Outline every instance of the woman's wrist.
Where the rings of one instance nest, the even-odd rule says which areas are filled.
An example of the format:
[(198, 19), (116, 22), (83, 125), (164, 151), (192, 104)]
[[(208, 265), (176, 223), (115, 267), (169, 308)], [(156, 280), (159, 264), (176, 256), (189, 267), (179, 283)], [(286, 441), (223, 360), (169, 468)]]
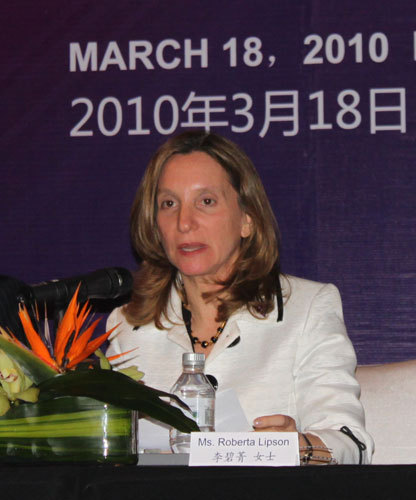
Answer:
[(319, 437), (310, 434), (299, 433), (299, 435), (300, 465), (325, 465), (336, 464), (336, 460), (332, 458), (331, 450), (326, 447)]

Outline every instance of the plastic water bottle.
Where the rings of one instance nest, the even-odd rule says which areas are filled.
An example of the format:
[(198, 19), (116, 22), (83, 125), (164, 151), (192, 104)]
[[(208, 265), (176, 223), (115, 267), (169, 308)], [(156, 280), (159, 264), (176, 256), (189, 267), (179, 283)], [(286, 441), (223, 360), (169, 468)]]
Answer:
[[(190, 407), (194, 419), (202, 432), (209, 432), (214, 431), (215, 419), (215, 390), (204, 373), (205, 359), (205, 355), (200, 353), (184, 353), (182, 357), (183, 367), (183, 372), (171, 389), (171, 393), (175, 394)], [(174, 453), (189, 453), (190, 449), (190, 434), (183, 433), (174, 428), (170, 429), (170, 445)]]

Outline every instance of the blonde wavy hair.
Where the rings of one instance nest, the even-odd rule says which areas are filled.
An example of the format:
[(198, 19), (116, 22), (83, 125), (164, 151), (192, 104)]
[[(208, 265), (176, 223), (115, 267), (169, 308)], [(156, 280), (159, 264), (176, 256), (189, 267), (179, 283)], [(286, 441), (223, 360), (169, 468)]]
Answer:
[(185, 303), (184, 290), (178, 285), (177, 270), (168, 260), (162, 245), (156, 221), (157, 213), (157, 205), (156, 201), (159, 178), (166, 162), (175, 154), (188, 154), (196, 151), (206, 153), (224, 168), (232, 185), (236, 191), (241, 208), (251, 219), (251, 234), (246, 238), (241, 239), (240, 253), (228, 278), (220, 282), (221, 288), (219, 292), (203, 294), (206, 300), (218, 299), (218, 321), (224, 321), (235, 311), (243, 306), (247, 307), (253, 316), (264, 317), (274, 308), (276, 289), (279, 278), (278, 232), (276, 221), (262, 183), (254, 166), (245, 153), (235, 144), (229, 140), (216, 134), (203, 131), (188, 131), (170, 139), (159, 148), (151, 160), (145, 172), (132, 205), (130, 225), (132, 246), (143, 261), (136, 275), (131, 300), (124, 308), (123, 312), (128, 322), (134, 325), (139, 326), (153, 321), (159, 329), (163, 329), (162, 317), (167, 317), (167, 307), (172, 286), (176, 287)]

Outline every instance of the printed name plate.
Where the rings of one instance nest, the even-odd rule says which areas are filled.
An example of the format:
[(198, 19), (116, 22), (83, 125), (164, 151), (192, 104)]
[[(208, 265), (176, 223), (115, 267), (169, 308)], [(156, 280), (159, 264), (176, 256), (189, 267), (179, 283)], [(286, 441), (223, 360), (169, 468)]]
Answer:
[(191, 444), (189, 462), (189, 466), (288, 466), (299, 465), (299, 453), (298, 434), (294, 432), (283, 432), (279, 433), (267, 432), (199, 432), (191, 434)]

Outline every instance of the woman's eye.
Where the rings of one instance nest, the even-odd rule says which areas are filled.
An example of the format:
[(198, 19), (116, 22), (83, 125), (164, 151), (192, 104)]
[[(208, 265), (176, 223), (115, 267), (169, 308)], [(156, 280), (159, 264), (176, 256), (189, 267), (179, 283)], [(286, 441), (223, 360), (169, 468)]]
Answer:
[(161, 208), (170, 208), (174, 206), (174, 201), (172, 200), (165, 200), (161, 202)]
[(203, 205), (206, 206), (210, 206), (214, 205), (215, 201), (211, 198), (204, 198), (202, 201)]

